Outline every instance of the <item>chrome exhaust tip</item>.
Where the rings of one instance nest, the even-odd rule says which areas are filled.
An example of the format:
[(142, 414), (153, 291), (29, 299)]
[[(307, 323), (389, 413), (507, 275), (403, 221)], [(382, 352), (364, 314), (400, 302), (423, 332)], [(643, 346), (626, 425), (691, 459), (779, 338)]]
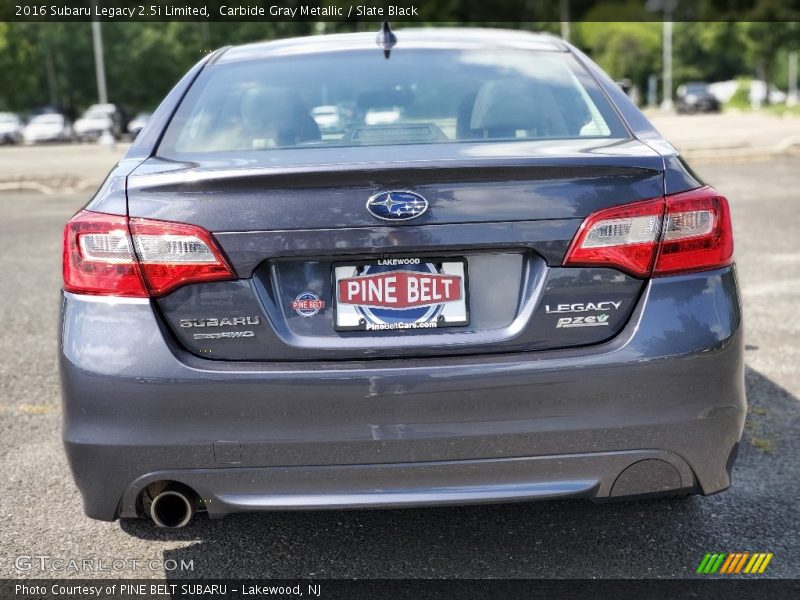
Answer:
[(197, 505), (196, 497), (191, 493), (179, 488), (170, 486), (151, 497), (147, 497), (146, 507), (147, 513), (158, 528), (176, 529), (184, 527), (190, 523), (196, 511)]

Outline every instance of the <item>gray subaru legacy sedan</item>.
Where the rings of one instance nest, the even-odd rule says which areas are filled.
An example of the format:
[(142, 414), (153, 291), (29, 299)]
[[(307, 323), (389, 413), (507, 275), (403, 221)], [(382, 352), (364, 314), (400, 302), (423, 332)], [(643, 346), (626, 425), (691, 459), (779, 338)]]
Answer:
[(213, 518), (241, 511), (414, 506), (518, 501), (567, 497), (596, 499), (717, 492), (727, 489), (745, 417), (742, 323), (728, 202), (696, 176), (611, 79), (580, 51), (555, 37), (510, 31), (433, 29), (375, 33), (298, 38), (222, 49), (207, 56), (176, 85), (92, 200), (67, 223), (64, 234), (61, 357), (65, 449), (88, 516), (98, 519), (148, 517), (161, 527), (184, 527), (200, 510)]

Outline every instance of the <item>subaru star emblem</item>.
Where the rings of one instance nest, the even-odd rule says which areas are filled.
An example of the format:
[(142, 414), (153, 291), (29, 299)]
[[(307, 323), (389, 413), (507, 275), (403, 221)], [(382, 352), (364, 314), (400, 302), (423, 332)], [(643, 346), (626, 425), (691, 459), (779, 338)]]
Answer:
[(377, 194), (369, 198), (366, 206), (370, 213), (378, 219), (396, 221), (403, 221), (415, 218), (426, 212), (428, 208), (428, 201), (420, 195), (409, 191), (390, 191)]

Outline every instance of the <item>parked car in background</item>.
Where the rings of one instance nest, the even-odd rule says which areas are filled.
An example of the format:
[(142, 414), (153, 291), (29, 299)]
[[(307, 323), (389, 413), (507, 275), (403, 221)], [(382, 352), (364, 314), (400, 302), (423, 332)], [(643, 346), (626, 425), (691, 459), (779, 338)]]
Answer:
[[(767, 87), (764, 81), (757, 80), (750, 81), (750, 91), (749, 96), (752, 104), (764, 104), (767, 96)], [(785, 103), (787, 99), (787, 95), (773, 84), (769, 85), (769, 104), (781, 104)]]
[(368, 110), (365, 115), (364, 122), (367, 125), (375, 125), (392, 124), (398, 122), (402, 117), (402, 107), (375, 107)]
[(70, 122), (74, 122), (76, 115), (75, 110), (69, 106), (58, 104), (50, 104), (48, 105), (43, 105), (32, 108), (27, 113), (22, 116), (23, 123), (26, 124), (30, 122), (34, 117), (45, 114), (51, 114), (55, 113), (64, 115)]
[(96, 104), (90, 106), (79, 119), (75, 122), (74, 129), (74, 133), (77, 139), (81, 141), (96, 141), (106, 130), (116, 139), (120, 139), (122, 132), (122, 114), (115, 104)]
[(128, 124), (127, 130), (133, 140), (134, 140), (149, 121), (152, 115), (151, 112), (144, 111), (138, 113)]
[(692, 82), (681, 85), (677, 89), (677, 97), (676, 108), (679, 113), (719, 112), (721, 106), (720, 101), (709, 91), (707, 82)]
[(14, 144), (19, 143), (22, 139), (22, 134), (23, 126), (22, 122), (16, 114), (7, 112), (0, 113), (0, 144)]
[(23, 129), (23, 140), (25, 144), (31, 144), (45, 142), (72, 141), (73, 137), (73, 133), (72, 126), (69, 120), (65, 115), (58, 113), (45, 113), (33, 117)]
[[(708, 85), (709, 92), (722, 104), (726, 103), (731, 99), (738, 88), (743, 85), (749, 87), (748, 93), (748, 97), (750, 104), (755, 105), (763, 104), (766, 98), (766, 93), (767, 87), (764, 81), (758, 80), (727, 80), (729, 81), (715, 82)], [(773, 84), (769, 86), (769, 98), (770, 104), (781, 104), (786, 102), (787, 96)]]
[(344, 128), (344, 121), (341, 113), (338, 107), (334, 105), (323, 105), (314, 107), (311, 111), (311, 115), (319, 127), (321, 133), (332, 132), (341, 132)]

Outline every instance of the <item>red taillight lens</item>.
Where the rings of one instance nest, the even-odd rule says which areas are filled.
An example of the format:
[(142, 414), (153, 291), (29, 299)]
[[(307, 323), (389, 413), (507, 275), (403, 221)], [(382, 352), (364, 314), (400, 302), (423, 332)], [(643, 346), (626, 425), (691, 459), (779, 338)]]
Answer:
[(187, 283), (204, 282), (229, 279), (234, 277), (233, 271), (210, 233), (199, 227), (176, 223), (144, 219), (132, 218), (129, 221), (133, 244), (144, 278), (150, 291), (153, 296), (163, 295)]
[(201, 228), (183, 224), (145, 219), (129, 219), (125, 217), (82, 211), (66, 225), (64, 235), (63, 273), (65, 290), (77, 293), (134, 297), (161, 296), (187, 283), (228, 279), (236, 276), (211, 235)]
[(644, 201), (599, 211), (586, 218), (572, 242), (564, 260), (564, 266), (607, 266), (614, 267), (638, 277), (668, 275), (722, 267), (732, 262), (733, 246), (731, 223), (727, 200), (709, 186), (664, 198)]
[(109, 295), (131, 297), (148, 297), (138, 265), (134, 257), (126, 217), (83, 211), (74, 216), (65, 226), (63, 245), (63, 289), (69, 292), (84, 294)]
[(651, 270), (660, 233), (664, 206), (664, 199), (654, 199), (598, 211), (585, 219), (572, 242), (564, 261), (564, 266), (593, 266), (597, 265), (612, 266), (636, 276), (646, 276)]
[(733, 238), (728, 201), (709, 186), (701, 189), (666, 197), (667, 216), (665, 220), (662, 239), (653, 273), (654, 276), (700, 271), (725, 266), (732, 262), (733, 252)]

